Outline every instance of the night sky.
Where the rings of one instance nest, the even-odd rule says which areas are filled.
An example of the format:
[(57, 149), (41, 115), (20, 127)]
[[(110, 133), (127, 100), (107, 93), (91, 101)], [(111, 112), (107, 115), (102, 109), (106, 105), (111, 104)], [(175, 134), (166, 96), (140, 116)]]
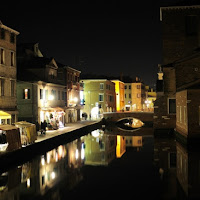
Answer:
[(89, 73), (119, 76), (122, 72), (124, 76), (128, 75), (134, 78), (138, 76), (147, 84), (154, 86), (157, 75), (157, 67), (161, 60), (161, 35), (159, 17), (159, 7), (175, 1), (165, 0), (154, 0), (132, 1), (132, 3), (124, 1), (90, 1), (80, 1), (73, 0), (72, 3), (61, 1), (50, 1), (46, 4), (42, 4), (35, 1), (27, 1), (25, 6), (24, 1), (18, 1), (14, 4), (10, 2), (6, 5), (1, 5), (0, 19), (3, 24), (20, 32), (18, 39), (18, 43), (27, 42), (39, 42), (40, 48), (44, 56), (53, 57), (60, 63), (73, 66), (75, 63), (75, 57), (81, 56), (87, 58), (87, 68), (79, 69), (84, 74)]

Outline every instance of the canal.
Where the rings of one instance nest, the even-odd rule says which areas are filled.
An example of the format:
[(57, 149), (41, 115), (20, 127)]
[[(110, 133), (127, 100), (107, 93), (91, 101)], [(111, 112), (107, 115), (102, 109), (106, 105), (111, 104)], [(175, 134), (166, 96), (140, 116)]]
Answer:
[(144, 134), (140, 134), (139, 130), (134, 132), (128, 131), (122, 131), (115, 127), (110, 129), (97, 129), (71, 142), (57, 147), (19, 166), (10, 167), (8, 171), (1, 171), (0, 182), (0, 200), (6, 200), (10, 199), (17, 200), (40, 199), (54, 200), (73, 199), (79, 198), (100, 199), (110, 197), (119, 199), (123, 198), (140, 199), (146, 198), (151, 199), (187, 199), (191, 197), (200, 197), (199, 186), (200, 188), (200, 159), (199, 152), (195, 150), (188, 150), (173, 138), (154, 138), (152, 129), (148, 128)]

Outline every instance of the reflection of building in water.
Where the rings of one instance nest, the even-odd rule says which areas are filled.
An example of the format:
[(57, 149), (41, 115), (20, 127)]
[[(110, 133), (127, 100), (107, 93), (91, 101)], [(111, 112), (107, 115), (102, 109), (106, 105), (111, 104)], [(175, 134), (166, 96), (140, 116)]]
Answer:
[(126, 152), (126, 144), (125, 137), (123, 136), (117, 135), (117, 140), (116, 153), (116, 157), (119, 158)]
[(180, 182), (181, 187), (185, 193), (188, 199), (199, 199), (200, 197), (200, 189), (199, 191), (200, 185), (200, 156), (199, 152), (195, 151), (188, 150), (179, 143), (178, 142), (176, 143), (177, 147), (177, 177), (179, 184)]
[(73, 188), (82, 178), (79, 170), (84, 160), (84, 143), (80, 140), (82, 139), (78, 139), (74, 141), (65, 145), (61, 145), (54, 149), (48, 152), (44, 155), (34, 160), (30, 163), (27, 163), (22, 166), (22, 170), (20, 190), (21, 195), (25, 200), (27, 196), (31, 196), (36, 197), (42, 195), (49, 195), (49, 191), (47, 194), (47, 191), (62, 181), (65, 181), (66, 185), (65, 189)]
[(175, 139), (159, 138), (155, 138), (154, 143), (154, 162), (158, 169), (162, 183), (162, 188), (163, 198), (168, 199), (176, 199), (177, 192), (176, 169), (176, 143)]
[(20, 193), (18, 185), (20, 184), (20, 180), (21, 168), (15, 168), (11, 170), (10, 170), (7, 172), (0, 174), (0, 198), (1, 200), (16, 199), (16, 200), (19, 199)]
[(90, 165), (108, 165), (115, 157), (116, 140), (116, 136), (112, 136), (104, 134), (105, 133), (101, 130), (94, 130), (96, 131), (92, 131), (92, 133), (86, 136), (85, 137), (85, 164)]
[(137, 152), (138, 151), (142, 148), (143, 144), (143, 137), (141, 136), (125, 136), (126, 140), (126, 146), (129, 147), (133, 147), (137, 148)]

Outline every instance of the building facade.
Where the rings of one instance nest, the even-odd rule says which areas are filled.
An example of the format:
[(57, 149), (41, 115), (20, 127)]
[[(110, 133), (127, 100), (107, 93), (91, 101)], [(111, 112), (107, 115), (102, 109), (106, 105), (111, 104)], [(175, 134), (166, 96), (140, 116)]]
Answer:
[(141, 82), (139, 78), (135, 78), (137, 79), (134, 82), (130, 83), (125, 83), (125, 110), (128, 111), (143, 111), (145, 107), (146, 94), (145, 93), (145, 85)]
[(83, 92), (82, 84), (80, 84), (80, 77), (81, 71), (79, 71), (73, 68), (68, 66), (67, 68), (66, 66), (66, 77), (67, 83), (66, 81), (67, 93), (67, 101), (66, 118), (66, 122), (75, 122), (80, 120), (80, 112), (83, 107), (83, 103), (80, 98), (80, 96)]
[(58, 83), (58, 65), (54, 58), (48, 58), (44, 57), (40, 51), (37, 43), (35, 44), (24, 44), (19, 46), (18, 59), (18, 69), (17, 98), (19, 114), (19, 119), (28, 121), (34, 123), (38, 122), (40, 123), (46, 120), (50, 128), (55, 128), (62, 127), (66, 124), (65, 115), (65, 106), (67, 103), (67, 94), (66, 85)]
[(39, 81), (32, 82), (18, 81), (17, 84), (17, 101), (19, 113), (19, 121), (28, 121), (33, 123), (46, 121), (49, 125), (50, 127), (54, 128), (63, 127), (65, 123), (65, 113), (66, 91), (65, 86), (63, 86), (56, 84)]
[(112, 82), (106, 79), (84, 79), (80, 81), (83, 86), (83, 96), (85, 103), (85, 104), (81, 114), (86, 113), (87, 117), (93, 119), (98, 119), (102, 117), (103, 112), (112, 112), (116, 111), (116, 101), (115, 84)]
[(125, 98), (124, 87), (124, 83), (122, 81), (118, 80), (112, 80), (113, 83), (115, 83), (115, 87), (116, 99), (116, 110), (119, 111), (124, 111), (125, 109), (125, 101), (124, 96)]
[(17, 74), (16, 53), (16, 43), (17, 35), (20, 33), (4, 25), (0, 21), (0, 75), (0, 110), (6, 112), (8, 116), (0, 116), (0, 124), (11, 124), (16, 122), (17, 121), (17, 117), (18, 111), (17, 111), (16, 90), (16, 79)]
[(173, 130), (176, 126), (176, 108), (179, 108), (176, 102), (176, 93), (178, 88), (182, 86), (199, 78), (199, 74), (198, 69), (199, 63), (197, 54), (198, 54), (200, 27), (198, 22), (200, 19), (200, 13), (199, 15), (200, 6), (193, 5), (191, 6), (180, 6), (164, 7), (160, 9), (160, 18), (162, 29), (162, 33), (163, 65), (159, 69), (157, 85), (157, 99), (155, 103), (154, 110), (154, 129), (169, 129)]

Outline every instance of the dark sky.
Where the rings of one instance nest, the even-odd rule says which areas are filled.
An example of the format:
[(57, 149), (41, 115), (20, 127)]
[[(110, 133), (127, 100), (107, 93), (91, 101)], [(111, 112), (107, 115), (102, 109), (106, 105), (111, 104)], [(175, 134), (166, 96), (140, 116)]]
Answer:
[(53, 57), (59, 62), (68, 65), (73, 65), (75, 56), (83, 56), (87, 57), (88, 69), (78, 69), (85, 73), (91, 73), (118, 76), (122, 73), (133, 77), (138, 76), (147, 84), (152, 86), (155, 82), (157, 74), (157, 66), (161, 61), (161, 38), (159, 16), (159, 9), (160, 5), (164, 5), (172, 1), (166, 0), (148, 0), (132, 1), (133, 5), (124, 1), (98, 1), (84, 0), (79, 3), (79, 1), (73, 0), (71, 4), (63, 1), (50, 1), (46, 4), (42, 4), (35, 1), (26, 1), (26, 6), (23, 1), (17, 1), (16, 5), (9, 3), (6, 5), (1, 5), (0, 19), (2, 23), (20, 32), (18, 38), (18, 42), (39, 42), (42, 53), (46, 56)]

